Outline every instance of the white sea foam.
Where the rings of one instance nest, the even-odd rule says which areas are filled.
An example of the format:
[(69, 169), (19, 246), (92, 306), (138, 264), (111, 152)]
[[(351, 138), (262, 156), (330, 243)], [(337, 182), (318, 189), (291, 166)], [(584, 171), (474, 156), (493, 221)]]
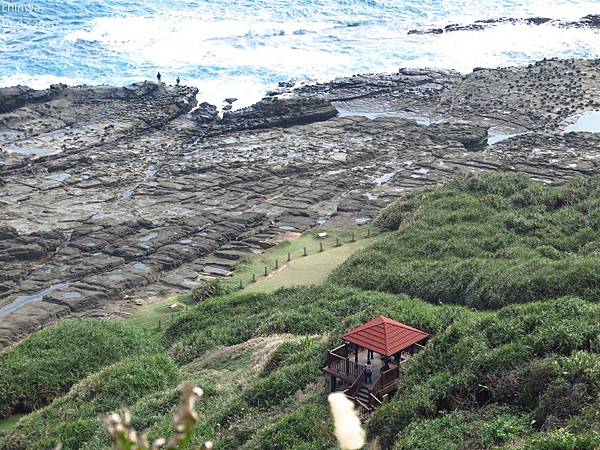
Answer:
[(600, 33), (596, 30), (558, 27), (554, 25), (501, 24), (482, 31), (464, 31), (432, 35), (407, 35), (408, 30), (417, 28), (442, 27), (450, 23), (468, 24), (480, 19), (503, 17), (547, 17), (573, 21), (587, 14), (600, 14), (600, 2), (580, 0), (434, 0), (297, 0), (270, 0), (244, 1), (190, 0), (166, 4), (158, 0), (126, 1), (93, 0), (97, 11), (84, 0), (71, 0), (67, 9), (55, 8), (57, 16), (47, 18), (58, 23), (60, 27), (39, 29), (33, 37), (30, 29), (0, 33), (0, 38), (7, 51), (0, 54), (0, 85), (27, 84), (40, 89), (58, 81), (70, 84), (125, 84), (153, 77), (160, 70), (164, 81), (172, 84), (178, 75), (184, 84), (196, 85), (200, 91), (199, 98), (220, 105), (224, 97), (239, 97), (234, 107), (252, 103), (280, 81), (309, 79), (324, 80), (360, 72), (390, 72), (402, 67), (442, 67), (467, 72), (478, 66), (493, 67), (527, 63), (546, 57), (600, 57)]
[(79, 83), (70, 77), (66, 77), (50, 75), (41, 75), (39, 76), (19, 73), (13, 75), (0, 78), (0, 86), (18, 86), (16, 85), (27, 86), (36, 89), (46, 89), (51, 85), (61, 83), (69, 85), (84, 84), (80, 82)]

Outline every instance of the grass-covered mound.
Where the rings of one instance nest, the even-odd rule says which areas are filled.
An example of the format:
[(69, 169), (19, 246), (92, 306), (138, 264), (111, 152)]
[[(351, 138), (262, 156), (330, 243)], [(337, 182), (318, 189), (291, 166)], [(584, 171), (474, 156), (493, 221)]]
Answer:
[(142, 331), (119, 322), (100, 321), (89, 319), (75, 319), (64, 321), (39, 332), (19, 344), (0, 354), (0, 418), (6, 417), (15, 412), (29, 412), (49, 403), (57, 396), (67, 391), (74, 383), (121, 358), (137, 353), (157, 350), (158, 346)]
[[(425, 350), (407, 364), (399, 391), (393, 401), (377, 410), (369, 425), (372, 435), (379, 436), (383, 447), (402, 449), (414, 448), (437, 449), (441, 441), (447, 442), (446, 448), (487, 448), (491, 445), (505, 445), (509, 448), (543, 448), (531, 443), (555, 438), (552, 434), (538, 433), (561, 429), (574, 435), (583, 442), (591, 441), (600, 446), (600, 323), (600, 306), (575, 298), (562, 298), (557, 300), (510, 306), (493, 313), (471, 313), (435, 336)], [(582, 445), (573, 447), (547, 447), (552, 448), (595, 448)]]
[(362, 291), (353, 288), (329, 285), (316, 287), (300, 287), (280, 290), (273, 294), (253, 294), (209, 299), (182, 316), (167, 330), (164, 340), (174, 358), (183, 363), (188, 362), (212, 348), (237, 344), (257, 336), (285, 333), (297, 335), (309, 335), (333, 332), (338, 334), (380, 315), (385, 315), (432, 333), (444, 330), (453, 320), (467, 312), (465, 308), (452, 305), (438, 307), (404, 296)]
[(334, 272), (331, 281), (364, 289), (406, 294), (432, 302), (455, 303), (483, 309), (495, 309), (509, 304), (536, 301), (568, 295), (574, 295), (595, 301), (600, 298), (600, 177), (578, 179), (563, 187), (548, 187), (519, 175), (486, 174), (460, 177), (441, 187), (411, 195), (385, 209), (376, 222), (388, 230), (397, 230), (367, 249), (359, 252)]
[(159, 354), (149, 355), (128, 358), (105, 368), (75, 384), (66, 395), (56, 399), (49, 405), (30, 414), (19, 421), (15, 428), (8, 433), (0, 443), (0, 448), (4, 450), (27, 449), (51, 449), (61, 442), (64, 449), (86, 448), (106, 448), (110, 442), (97, 415), (118, 411), (133, 404), (138, 400), (150, 394), (171, 389), (177, 386), (180, 376), (178, 368), (169, 357)]
[[(560, 442), (570, 439), (581, 444), (578, 448), (591, 448), (589, 441), (600, 445), (599, 437), (590, 431), (600, 426), (600, 337), (600, 306), (577, 298), (566, 298), (505, 307), (495, 312), (474, 312), (462, 307), (433, 305), (405, 297), (332, 286), (281, 290), (274, 294), (212, 299), (193, 309), (168, 329), (165, 340), (180, 361), (185, 362), (221, 347), (235, 345), (256, 337), (287, 333), (324, 336), (324, 340), (283, 343), (271, 356), (260, 377), (242, 388), (226, 402), (217, 403), (203, 430), (224, 427), (228, 430), (212, 435), (222, 448), (329, 448), (328, 434), (317, 424), (326, 423), (328, 417), (319, 369), (323, 366), (326, 350), (336, 345), (343, 332), (379, 314), (383, 314), (431, 332), (434, 336), (428, 348), (407, 365), (400, 392), (369, 421), (369, 437), (378, 439), (384, 448), (489, 448), (496, 445), (511, 448), (562, 448)], [(291, 443), (312, 425), (317, 431), (308, 447)]]

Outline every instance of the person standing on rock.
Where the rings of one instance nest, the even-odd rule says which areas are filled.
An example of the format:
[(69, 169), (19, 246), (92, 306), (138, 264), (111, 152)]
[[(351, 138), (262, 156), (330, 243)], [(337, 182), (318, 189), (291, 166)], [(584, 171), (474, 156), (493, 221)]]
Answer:
[(179, 87), (180, 85), (180, 79), (178, 76), (176, 79), (176, 86)]
[(157, 76), (156, 74), (158, 84), (160, 85), (161, 81), (161, 75), (159, 71), (157, 74)]

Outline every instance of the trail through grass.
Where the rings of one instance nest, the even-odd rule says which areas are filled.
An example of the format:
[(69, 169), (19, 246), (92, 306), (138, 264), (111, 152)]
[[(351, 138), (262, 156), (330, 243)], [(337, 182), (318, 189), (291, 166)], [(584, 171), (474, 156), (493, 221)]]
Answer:
[[(354, 252), (373, 242), (378, 231), (371, 227), (354, 227), (350, 229), (329, 229), (317, 228), (306, 232), (296, 239), (285, 241), (253, 257), (239, 262), (232, 276), (224, 281), (232, 288), (239, 287), (240, 280), (245, 287), (250, 283), (254, 274), (257, 281), (261, 281), (252, 292), (267, 292), (280, 287), (287, 287), (295, 285), (320, 284), (332, 270)], [(280, 270), (286, 265), (290, 273), (285, 270)], [(265, 278), (265, 267), (268, 274)], [(303, 256), (305, 248), (307, 256)], [(266, 277), (270, 283), (264, 282)]]
[(280, 288), (298, 285), (317, 285), (323, 283), (329, 275), (335, 268), (341, 264), (356, 251), (362, 249), (375, 242), (379, 237), (370, 237), (351, 243), (343, 244), (338, 247), (328, 249), (321, 253), (317, 253), (296, 259), (286, 263), (277, 270), (264, 277), (264, 271), (262, 277), (257, 279), (256, 283), (250, 284), (243, 290), (238, 291), (238, 293), (245, 293), (272, 292)]
[[(256, 256), (240, 261), (231, 277), (224, 278), (222, 281), (237, 294), (254, 293), (268, 293), (284, 287), (316, 285), (323, 283), (332, 272), (356, 251), (363, 249), (379, 240), (382, 236), (381, 232), (371, 227), (355, 227), (347, 230), (325, 229), (314, 229), (306, 232), (295, 239), (284, 241)], [(138, 327), (159, 334), (176, 319), (178, 315), (194, 304), (188, 294), (180, 294), (143, 306), (132, 306), (130, 323)], [(251, 283), (253, 273), (257, 282)], [(245, 289), (238, 289), (241, 281)], [(303, 256), (305, 247), (307, 256)], [(268, 275), (264, 275), (266, 266)], [(174, 303), (179, 306), (173, 308)], [(288, 263), (288, 253), (290, 258)]]

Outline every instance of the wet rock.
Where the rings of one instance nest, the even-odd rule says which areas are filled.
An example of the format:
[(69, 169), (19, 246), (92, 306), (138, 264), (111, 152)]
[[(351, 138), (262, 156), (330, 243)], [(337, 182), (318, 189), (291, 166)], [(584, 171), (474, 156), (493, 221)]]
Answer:
[[(0, 348), (68, 314), (103, 316), (117, 312), (127, 297), (142, 298), (162, 292), (189, 291), (199, 280), (229, 274), (237, 260), (275, 245), (282, 233), (301, 232), (317, 225), (346, 227), (370, 222), (386, 204), (411, 191), (441, 184), (461, 171), (514, 170), (551, 184), (561, 184), (574, 177), (594, 173), (600, 153), (600, 137), (595, 133), (562, 133), (565, 119), (594, 108), (599, 86), (600, 61), (547, 59), (528, 66), (478, 70), (466, 75), (450, 70), (402, 69), (392, 74), (364, 74), (296, 88), (282, 87), (289, 99), (270, 98), (216, 120), (216, 107), (203, 106), (206, 117), (185, 114), (195, 102), (196, 90), (182, 86), (178, 89), (147, 83), (126, 87), (55, 88), (55, 93), (15, 90), (10, 111), (0, 113), (0, 141), (5, 149), (0, 174), (0, 274), (0, 308), (13, 304), (18, 297), (36, 295), (52, 286), (69, 284), (0, 318)], [(501, 132), (507, 137), (503, 139), (486, 139)]]
[(226, 128), (235, 130), (267, 128), (277, 126), (289, 126), (305, 124), (327, 120), (337, 115), (337, 109), (328, 101), (318, 99), (296, 98), (287, 99), (271, 98), (266, 98), (249, 107), (238, 110), (234, 112), (224, 114), (222, 123)]
[(466, 123), (437, 123), (427, 127), (426, 133), (433, 142), (437, 144), (444, 143), (449, 143), (453, 141), (457, 141), (464, 145), (465, 149), (470, 150), (475, 150), (482, 149), (487, 142), (488, 135), (487, 128)]
[(203, 102), (198, 105), (198, 107), (192, 111), (191, 115), (193, 120), (200, 123), (209, 123), (216, 122), (219, 118), (218, 114), (217, 107), (206, 102)]
[(558, 27), (565, 28), (580, 28), (584, 27), (595, 28), (600, 28), (600, 15), (594, 14), (590, 14), (575, 21), (570, 21), (557, 19), (553, 19), (545, 17), (534, 17), (520, 18), (506, 17), (478, 20), (470, 24), (448, 24), (443, 28), (415, 29), (409, 30), (407, 34), (441, 34), (445, 32), (468, 31), (479, 31), (501, 24), (523, 24), (535, 26), (550, 23)]

